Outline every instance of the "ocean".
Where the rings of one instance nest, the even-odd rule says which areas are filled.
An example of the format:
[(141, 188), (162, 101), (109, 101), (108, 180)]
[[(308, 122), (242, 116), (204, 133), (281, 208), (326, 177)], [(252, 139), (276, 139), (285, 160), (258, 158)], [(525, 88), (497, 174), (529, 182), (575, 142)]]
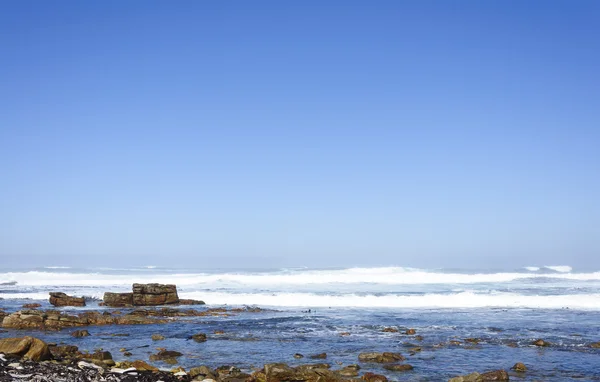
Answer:
[[(257, 306), (268, 310), (261, 313), (245, 313), (222, 317), (191, 317), (165, 325), (115, 326), (89, 327), (90, 337), (76, 339), (70, 336), (70, 331), (32, 333), (49, 342), (75, 344), (90, 351), (99, 348), (110, 351), (116, 361), (126, 359), (119, 350), (126, 347), (132, 354), (131, 359), (148, 359), (158, 346), (185, 353), (178, 361), (182, 367), (233, 365), (249, 370), (271, 362), (285, 362), (291, 365), (313, 362), (328, 362), (334, 367), (358, 363), (357, 353), (371, 351), (390, 351), (402, 353), (415, 369), (407, 372), (390, 372), (375, 364), (361, 364), (364, 370), (385, 374), (392, 381), (443, 381), (458, 375), (498, 369), (508, 369), (517, 362), (523, 362), (530, 370), (512, 377), (524, 381), (600, 381), (600, 350), (589, 345), (600, 340), (600, 271), (577, 271), (568, 266), (541, 266), (507, 270), (472, 270), (420, 269), (400, 267), (318, 269), (301, 268), (266, 270), (216, 270), (172, 269), (149, 266), (126, 269), (80, 269), (50, 266), (36, 269), (0, 270), (0, 307), (10, 312), (20, 309), (23, 304), (37, 302), (49, 310), (48, 292), (57, 291), (89, 298), (86, 308), (63, 308), (68, 310), (111, 309), (97, 306), (105, 292), (128, 292), (134, 282), (147, 283), (152, 282), (177, 284), (180, 298), (204, 300), (207, 305), (198, 308)], [(190, 342), (189, 337), (196, 332), (206, 332), (209, 341), (202, 343)], [(540, 338), (552, 343), (548, 348), (533, 347), (532, 342)], [(24, 335), (22, 331), (8, 330), (0, 334), (0, 338)], [(153, 342), (150, 338), (155, 332), (166, 336), (165, 341)], [(327, 353), (326, 360), (310, 360), (310, 354)], [(421, 338), (401, 333), (413, 327)], [(478, 338), (478, 344), (465, 341), (466, 338)], [(294, 353), (304, 354), (304, 359), (293, 358)], [(392, 327), (399, 332), (382, 331)], [(129, 334), (122, 338), (113, 334)], [(157, 363), (161, 367), (173, 367)]]

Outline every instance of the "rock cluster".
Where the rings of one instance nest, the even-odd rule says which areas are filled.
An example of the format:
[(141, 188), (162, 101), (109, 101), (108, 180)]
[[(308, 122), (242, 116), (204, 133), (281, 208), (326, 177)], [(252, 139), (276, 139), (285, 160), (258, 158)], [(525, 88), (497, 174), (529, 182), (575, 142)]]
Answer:
[(69, 296), (62, 292), (50, 292), (49, 302), (54, 306), (60, 307), (65, 306), (70, 306), (81, 307), (86, 305), (84, 297), (79, 297)]
[(205, 303), (203, 301), (191, 300), (180, 300), (177, 293), (176, 285), (170, 284), (159, 284), (155, 283), (145, 284), (134, 283), (132, 287), (132, 292), (124, 293), (119, 293), (105, 292), (103, 299), (103, 305), (114, 307), (147, 306), (170, 305), (174, 304), (187, 305), (200, 305)]
[(46, 343), (34, 337), (27, 336), (20, 338), (8, 338), (0, 340), (0, 353), (8, 355), (20, 357), (36, 361), (43, 361), (51, 358), (52, 356)]
[(480, 373), (476, 372), (466, 375), (455, 377), (450, 379), (449, 382), (478, 382), (501, 381), (509, 381), (509, 377), (508, 373), (504, 370), (495, 370), (490, 372)]

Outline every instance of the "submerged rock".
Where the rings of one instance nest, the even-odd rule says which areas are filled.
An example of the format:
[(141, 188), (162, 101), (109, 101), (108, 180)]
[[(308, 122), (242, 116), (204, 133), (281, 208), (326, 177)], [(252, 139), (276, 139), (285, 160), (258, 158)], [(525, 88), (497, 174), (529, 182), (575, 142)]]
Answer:
[(159, 334), (153, 334), (151, 337), (151, 339), (154, 341), (158, 341), (163, 340), (166, 338), (163, 335)]
[(73, 332), (72, 331), (71, 336), (76, 337), (83, 337), (90, 336), (90, 333), (87, 331), (89, 330), (77, 330)]
[(533, 345), (540, 347), (547, 347), (551, 345), (550, 343), (542, 339), (539, 339), (535, 341), (534, 340)]
[(519, 362), (515, 364), (511, 369), (516, 371), (519, 372), (525, 372), (527, 369), (526, 365), (520, 362)]
[(377, 352), (369, 352), (367, 353), (360, 353), (358, 357), (359, 361), (364, 362), (388, 363), (391, 363), (405, 360), (405, 357), (398, 353), (388, 352), (379, 353)]
[(389, 380), (385, 376), (377, 374), (371, 372), (367, 372), (360, 378), (363, 380), (367, 382), (386, 382)]
[(395, 372), (404, 371), (408, 371), (413, 370), (413, 366), (409, 364), (392, 364), (390, 365), (384, 365), (384, 369), (391, 371), (397, 371)]

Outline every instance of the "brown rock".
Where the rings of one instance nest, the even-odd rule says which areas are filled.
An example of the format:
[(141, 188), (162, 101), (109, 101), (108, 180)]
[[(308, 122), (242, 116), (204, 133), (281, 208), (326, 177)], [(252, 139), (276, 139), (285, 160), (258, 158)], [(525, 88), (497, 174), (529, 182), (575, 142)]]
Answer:
[(369, 372), (367, 372), (360, 378), (363, 380), (369, 382), (387, 382), (388, 380), (385, 376)]
[(73, 332), (72, 331), (71, 336), (76, 337), (83, 337), (90, 336), (90, 333), (86, 330), (77, 330)]
[(205, 366), (201, 366), (190, 369), (188, 373), (191, 378), (196, 378), (194, 377), (200, 376), (205, 377), (202, 379), (211, 379), (216, 380), (215, 374), (213, 372), (209, 367)]
[(84, 297), (79, 297), (69, 296), (62, 292), (50, 292), (49, 302), (54, 306), (86, 306)]
[(30, 303), (22, 305), (23, 308), (28, 309), (35, 309), (41, 307), (41, 304), (37, 303)]
[(133, 293), (119, 293), (105, 292), (103, 299), (104, 305), (112, 307), (125, 307), (133, 305)]
[(542, 339), (539, 339), (535, 341), (534, 340), (533, 345), (540, 347), (547, 347), (551, 345), (550, 343)]
[(51, 359), (52, 355), (47, 344), (43, 341), (34, 337), (27, 336), (25, 337), (0, 339), (0, 353), (17, 356), (35, 361), (41, 361)]
[(525, 372), (527, 369), (526, 365), (522, 363), (519, 362), (515, 364), (511, 369), (516, 371), (519, 372)]
[(392, 362), (402, 361), (405, 359), (402, 355), (398, 353), (386, 352), (381, 353), (373, 352), (368, 353), (360, 353), (358, 357), (359, 361), (364, 362), (388, 363), (394, 363)]
[(413, 366), (409, 364), (392, 364), (390, 365), (384, 365), (384, 369), (391, 371), (395, 371), (399, 372), (404, 371), (408, 371), (413, 370)]
[(133, 284), (133, 305), (158, 305), (175, 304), (179, 302), (179, 299), (177, 293), (176, 286), (172, 284), (158, 284), (154, 283), (148, 284), (137, 284)]
[(73, 358), (78, 356), (78, 348), (77, 346), (69, 345), (62, 345), (58, 346), (49, 346), (49, 349), (54, 359), (55, 358)]
[(153, 361), (170, 361), (182, 355), (182, 353), (175, 351), (164, 350), (160, 350), (157, 354), (153, 354), (150, 356), (150, 360)]
[(200, 300), (186, 299), (179, 299), (178, 305), (205, 305), (205, 302)]
[(592, 348), (600, 349), (600, 342), (594, 342), (596, 343), (591, 343), (589, 346)]
[(415, 335), (416, 333), (416, 329), (414, 329), (410, 328), (412, 329), (407, 329), (404, 333), (404, 334), (409, 335)]
[(475, 344), (479, 344), (481, 340), (477, 338), (465, 338), (464, 341), (468, 343)]
[(159, 334), (153, 334), (151, 337), (151, 339), (154, 341), (158, 341), (163, 340), (166, 338), (163, 335)]
[(207, 335), (203, 333), (199, 333), (192, 335), (192, 339), (197, 342), (203, 342), (207, 341)]
[(392, 327), (387, 327), (383, 329), (382, 332), (395, 333), (399, 332), (400, 331), (396, 328)]
[(508, 381), (509, 377), (508, 373), (504, 370), (496, 370), (494, 371), (487, 372), (481, 374), (480, 377), (482, 381)]
[(470, 374), (456, 377), (450, 379), (449, 382), (482, 382), (481, 376), (479, 373), (475, 372)]
[(318, 354), (310, 355), (309, 358), (314, 359), (325, 359), (327, 358), (327, 354), (325, 353), (320, 353)]

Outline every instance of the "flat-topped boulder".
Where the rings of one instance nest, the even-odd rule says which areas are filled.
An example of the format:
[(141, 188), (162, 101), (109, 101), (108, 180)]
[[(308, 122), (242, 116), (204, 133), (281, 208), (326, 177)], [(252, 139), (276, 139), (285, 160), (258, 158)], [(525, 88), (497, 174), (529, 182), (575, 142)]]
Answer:
[(130, 292), (126, 293), (119, 293), (105, 292), (103, 297), (103, 301), (104, 305), (114, 307), (122, 307), (133, 306), (133, 293)]
[(79, 297), (69, 296), (62, 292), (50, 292), (49, 302), (54, 306), (60, 307), (65, 306), (70, 306), (81, 307), (86, 305), (84, 297)]
[(155, 283), (145, 284), (134, 283), (133, 286), (133, 305), (140, 306), (149, 306), (173, 304), (179, 303), (179, 297), (178, 297), (176, 285), (172, 284), (159, 284)]
[(51, 359), (52, 355), (46, 343), (43, 341), (33, 337), (27, 336), (25, 337), (0, 339), (0, 353), (16, 356), (35, 361), (41, 361)]

